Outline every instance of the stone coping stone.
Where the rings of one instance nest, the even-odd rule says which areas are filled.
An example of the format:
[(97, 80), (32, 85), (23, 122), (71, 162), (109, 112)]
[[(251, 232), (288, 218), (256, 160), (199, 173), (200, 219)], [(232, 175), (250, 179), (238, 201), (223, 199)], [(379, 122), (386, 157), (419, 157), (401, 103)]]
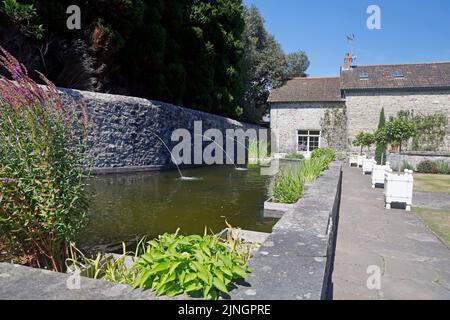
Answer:
[(450, 157), (450, 152), (438, 151), (402, 151), (402, 153), (401, 154), (397, 153), (390, 153), (390, 155), (395, 155), (399, 156), (403, 155), (408, 156), (420, 156), (439, 157)]
[(235, 290), (230, 293), (231, 299), (244, 300), (317, 300), (330, 298), (331, 276), (333, 268), (342, 179), (342, 164), (336, 161), (330, 165), (330, 169), (323, 173), (308, 189), (301, 200), (296, 204), (294, 208), (286, 213), (275, 226), (272, 233), (249, 263), (254, 272), (249, 275), (248, 283), (242, 284)]
[(81, 277), (79, 289), (70, 290), (67, 285), (68, 281), (72, 283), (70, 274), (59, 273), (40, 269), (35, 269), (23, 266), (6, 263), (0, 263), (0, 299), (5, 300), (151, 300), (162, 299), (156, 297), (151, 291), (135, 290), (130, 286), (114, 284), (109, 282)]

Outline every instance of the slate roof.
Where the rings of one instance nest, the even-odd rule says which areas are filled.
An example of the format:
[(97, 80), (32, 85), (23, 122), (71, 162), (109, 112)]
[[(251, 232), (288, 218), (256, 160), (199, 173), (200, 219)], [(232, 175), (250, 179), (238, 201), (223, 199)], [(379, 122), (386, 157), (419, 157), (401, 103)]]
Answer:
[[(341, 89), (346, 90), (381, 89), (403, 89), (408, 88), (412, 89), (429, 88), (450, 88), (450, 62), (441, 62), (437, 63), (425, 63), (409, 64), (385, 65), (357, 66), (345, 71), (341, 71)], [(403, 77), (394, 77), (395, 73), (403, 74)], [(361, 74), (365, 73), (366, 79), (361, 79)]]
[(279, 88), (273, 90), (270, 95), (268, 101), (271, 102), (333, 102), (342, 101), (341, 96), (340, 81), (341, 83), (340, 77), (324, 77), (322, 78), (294, 78), (286, 82), (286, 84)]
[(342, 101), (341, 90), (362, 90), (385, 89), (437, 89), (441, 88), (450, 89), (450, 62), (437, 62), (433, 63), (426, 63), (383, 65), (354, 66), (347, 70), (342, 70), (340, 77), (306, 78), (294, 78), (290, 80), (283, 86), (277, 89), (273, 90), (268, 99), (269, 102), (335, 102)]

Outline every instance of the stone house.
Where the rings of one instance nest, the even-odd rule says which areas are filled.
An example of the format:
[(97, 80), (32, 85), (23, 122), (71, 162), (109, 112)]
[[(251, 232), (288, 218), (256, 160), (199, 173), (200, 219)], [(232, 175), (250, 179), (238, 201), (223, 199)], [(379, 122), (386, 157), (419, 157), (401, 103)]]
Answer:
[[(308, 154), (318, 147), (329, 146), (343, 153), (358, 151), (351, 143), (360, 131), (374, 132), (377, 128), (380, 112), (384, 108), (387, 120), (391, 117), (395, 117), (401, 110), (424, 114), (446, 114), (450, 124), (450, 62), (423, 63), (411, 64), (354, 66), (348, 53), (341, 68), (339, 77), (307, 78), (293, 78), (280, 88), (273, 90), (269, 98), (271, 127), (276, 142), (272, 143), (277, 154), (298, 153)], [(337, 112), (341, 113), (339, 134), (330, 134), (325, 127), (327, 119), (335, 117)], [(450, 134), (447, 134), (440, 148), (441, 151), (450, 151)], [(336, 130), (335, 122), (332, 130)]]

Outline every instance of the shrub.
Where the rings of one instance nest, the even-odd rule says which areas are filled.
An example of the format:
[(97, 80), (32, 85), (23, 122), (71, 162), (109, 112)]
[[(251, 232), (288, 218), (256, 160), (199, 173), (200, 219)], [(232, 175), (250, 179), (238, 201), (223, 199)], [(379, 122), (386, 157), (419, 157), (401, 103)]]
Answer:
[(239, 252), (239, 242), (225, 242), (215, 235), (197, 236), (199, 235), (185, 236), (177, 234), (164, 234), (157, 239), (149, 242), (146, 253), (141, 256), (135, 267), (139, 273), (134, 282), (134, 287), (154, 290), (158, 296), (163, 294), (171, 297), (185, 293), (190, 295), (213, 299), (217, 299), (223, 294), (228, 293), (229, 287), (233, 282), (239, 279), (247, 279), (247, 273), (252, 271), (246, 265), (248, 257), (248, 253)]
[(290, 154), (286, 156), (285, 159), (292, 159), (303, 160), (305, 159), (304, 155), (300, 154)]
[(302, 181), (297, 174), (290, 169), (286, 169), (279, 173), (275, 179), (273, 191), (273, 195), (276, 202), (288, 204), (292, 204), (297, 202), (303, 194), (304, 189)]
[(437, 163), (430, 160), (427, 160), (420, 162), (418, 166), (417, 167), (417, 172), (422, 173), (431, 174), (435, 174), (439, 173), (438, 167)]
[(74, 107), (65, 111), (59, 94), (54, 85), (41, 75), (48, 86), (45, 90), (29, 78), (26, 69), (13, 57), (1, 48), (0, 63), (11, 75), (15, 82), (10, 81), (4, 77), (0, 78), (0, 232), (4, 235), (6, 248), (11, 253), (19, 252), (28, 265), (35, 267), (41, 267), (59, 271), (65, 269), (65, 262), (68, 252), (68, 245), (76, 236), (86, 221), (87, 202), (84, 194), (86, 174), (80, 168), (85, 165), (84, 154), (88, 123), (88, 115), (85, 106), (81, 112)]
[(441, 161), (442, 162), (437, 162), (436, 164), (438, 168), (438, 173), (441, 174), (447, 175), (450, 174), (450, 163)]

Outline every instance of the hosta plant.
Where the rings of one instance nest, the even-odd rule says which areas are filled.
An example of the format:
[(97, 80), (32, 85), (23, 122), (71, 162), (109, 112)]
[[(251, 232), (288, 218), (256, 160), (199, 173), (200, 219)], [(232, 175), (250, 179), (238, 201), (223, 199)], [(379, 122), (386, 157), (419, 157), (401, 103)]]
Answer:
[(184, 294), (211, 299), (216, 299), (222, 295), (228, 293), (231, 285), (237, 280), (247, 278), (247, 273), (252, 271), (246, 266), (248, 254), (240, 251), (236, 241), (232, 244), (221, 239), (216, 235), (203, 235), (181, 236), (178, 231), (174, 234), (164, 234), (157, 239), (148, 242), (148, 248), (135, 265), (138, 275), (134, 283), (134, 288), (142, 288), (154, 290), (158, 296), (166, 295), (171, 297)]

